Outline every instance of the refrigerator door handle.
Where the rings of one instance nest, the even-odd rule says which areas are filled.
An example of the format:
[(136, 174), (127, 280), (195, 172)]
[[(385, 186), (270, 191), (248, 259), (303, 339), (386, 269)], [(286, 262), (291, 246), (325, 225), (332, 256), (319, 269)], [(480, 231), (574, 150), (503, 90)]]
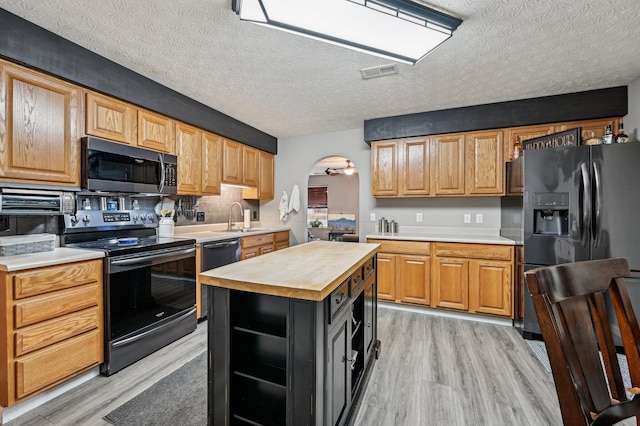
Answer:
[(587, 245), (588, 230), (591, 225), (591, 208), (592, 204), (591, 197), (592, 192), (591, 189), (591, 183), (589, 173), (589, 169), (586, 163), (582, 163), (580, 168), (583, 187), (583, 193), (581, 211), (582, 220), (581, 233), (581, 240), (583, 245)]
[(595, 185), (594, 215), (593, 233), (594, 243), (594, 247), (598, 247), (601, 237), (601, 214), (603, 206), (602, 205), (602, 187), (600, 167), (598, 163), (594, 161), (593, 166), (593, 173)]

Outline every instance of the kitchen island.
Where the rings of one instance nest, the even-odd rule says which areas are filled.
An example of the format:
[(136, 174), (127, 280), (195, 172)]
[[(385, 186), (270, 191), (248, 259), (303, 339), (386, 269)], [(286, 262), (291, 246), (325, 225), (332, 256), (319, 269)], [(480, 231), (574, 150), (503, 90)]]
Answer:
[(200, 273), (201, 282), (211, 286), (209, 293), (208, 350), (209, 360), (208, 409), (210, 425), (248, 424), (255, 425), (341, 425), (353, 423), (381, 343), (377, 340), (376, 257), (380, 245), (317, 241), (300, 245)]

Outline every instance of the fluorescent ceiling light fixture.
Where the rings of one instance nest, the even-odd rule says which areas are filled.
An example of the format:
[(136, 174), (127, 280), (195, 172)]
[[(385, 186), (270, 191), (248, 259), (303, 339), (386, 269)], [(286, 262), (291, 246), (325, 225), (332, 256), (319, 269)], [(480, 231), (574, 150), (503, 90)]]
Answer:
[(367, 53), (405, 63), (414, 64), (440, 44), (448, 39), (460, 24), (462, 20), (423, 5), (406, 0), (232, 0), (232, 9), (239, 15), (240, 19), (286, 31)]

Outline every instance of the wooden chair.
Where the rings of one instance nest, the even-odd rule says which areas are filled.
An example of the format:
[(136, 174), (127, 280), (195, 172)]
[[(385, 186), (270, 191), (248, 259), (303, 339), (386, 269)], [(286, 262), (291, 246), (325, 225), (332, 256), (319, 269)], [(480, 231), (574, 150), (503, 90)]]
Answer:
[[(607, 309), (614, 309), (628, 362), (632, 386), (640, 385), (640, 332), (623, 277), (631, 274), (626, 259), (618, 258), (571, 263), (534, 269), (524, 274), (537, 314), (551, 365), (564, 425), (611, 425), (623, 419), (636, 416), (636, 423), (640, 425), (640, 397), (633, 398), (640, 390), (635, 387), (630, 389), (630, 399), (625, 391), (611, 331)], [(611, 303), (606, 303), (605, 293), (609, 295)]]

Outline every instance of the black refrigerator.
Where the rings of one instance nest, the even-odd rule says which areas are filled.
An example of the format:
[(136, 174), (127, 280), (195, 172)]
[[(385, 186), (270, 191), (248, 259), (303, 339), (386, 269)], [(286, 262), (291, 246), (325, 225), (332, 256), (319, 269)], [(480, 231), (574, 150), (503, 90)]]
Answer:
[[(524, 255), (525, 271), (541, 266), (613, 257), (627, 257), (632, 274), (626, 281), (635, 311), (640, 314), (640, 142), (608, 145), (572, 146), (557, 148), (526, 150), (524, 154), (524, 188), (523, 199)], [(527, 338), (538, 338), (541, 332), (529, 292), (525, 288), (523, 335)]]

